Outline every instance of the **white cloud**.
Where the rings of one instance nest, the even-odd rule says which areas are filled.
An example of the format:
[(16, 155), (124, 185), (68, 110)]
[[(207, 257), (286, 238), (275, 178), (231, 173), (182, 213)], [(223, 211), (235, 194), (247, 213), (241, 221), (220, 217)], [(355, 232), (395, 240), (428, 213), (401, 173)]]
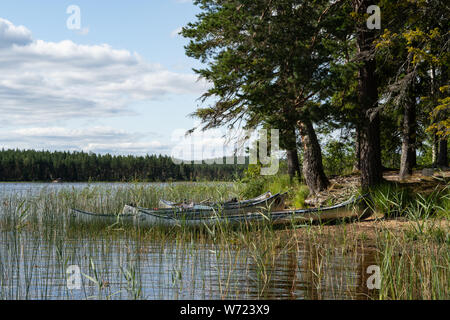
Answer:
[(145, 134), (139, 133), (133, 133), (109, 127), (95, 127), (83, 129), (70, 129), (62, 127), (33, 127), (13, 130), (9, 132), (0, 132), (1, 142), (0, 148), (8, 149), (13, 148), (25, 149), (82, 151), (99, 153), (144, 155), (147, 154), (169, 154), (171, 146), (150, 138), (156, 134), (149, 133)]
[[(196, 130), (190, 134), (186, 135), (187, 130), (183, 129), (173, 130), (171, 140), (174, 144), (171, 150), (171, 156), (175, 159), (179, 159), (187, 161), (216, 159), (224, 157), (229, 157), (234, 155), (243, 156), (246, 154), (246, 150), (254, 140), (256, 135), (241, 129), (227, 130), (223, 128), (221, 129), (211, 129), (207, 131)], [(194, 126), (197, 127), (198, 123)]]
[(28, 44), (32, 41), (31, 38), (31, 33), (28, 29), (23, 26), (14, 26), (10, 21), (6, 20), (0, 18), (0, 49), (2, 48), (9, 47), (15, 45), (24, 45)]
[(62, 127), (48, 127), (44, 128), (38, 127), (36, 128), (26, 128), (14, 130), (13, 129), (12, 134), (16, 134), (22, 137), (29, 137), (37, 139), (45, 138), (56, 139), (64, 139), (69, 138), (95, 140), (99, 139), (119, 137), (124, 136), (128, 136), (129, 134), (123, 130), (118, 130), (113, 128), (105, 127), (96, 127), (85, 129), (70, 129)]
[(174, 38), (179, 36), (181, 31), (182, 31), (182, 27), (179, 27), (177, 28), (171, 32), (171, 37)]
[(109, 143), (91, 143), (83, 150), (90, 151), (97, 153), (124, 154), (123, 155), (133, 154), (135, 155), (158, 154), (167, 154), (169, 150), (169, 146), (165, 145), (158, 141), (151, 141), (149, 142), (141, 142), (137, 143), (135, 142)]
[(107, 117), (134, 114), (129, 105), (134, 102), (160, 99), (173, 94), (200, 93), (205, 89), (205, 83), (197, 80), (196, 75), (171, 72), (160, 65), (147, 63), (139, 54), (124, 50), (117, 50), (106, 44), (94, 45), (81, 45), (68, 40), (57, 42), (50, 42), (32, 39), (31, 32), (23, 26), (15, 26), (7, 20), (0, 18), (0, 115), (0, 127), (45, 125), (50, 126), (59, 121), (72, 120), (76, 118), (96, 119), (100, 117)]

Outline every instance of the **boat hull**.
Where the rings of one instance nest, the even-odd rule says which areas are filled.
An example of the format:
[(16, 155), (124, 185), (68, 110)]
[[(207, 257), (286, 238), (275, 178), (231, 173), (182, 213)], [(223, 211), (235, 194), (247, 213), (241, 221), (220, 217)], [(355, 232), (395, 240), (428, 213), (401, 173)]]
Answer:
[(244, 214), (230, 215), (223, 216), (218, 214), (207, 216), (197, 216), (190, 214), (182, 213), (170, 216), (162, 215), (156, 211), (151, 211), (143, 209), (139, 209), (140, 215), (135, 215), (135, 224), (146, 227), (159, 226), (185, 226), (194, 227), (209, 226), (217, 224), (237, 225), (245, 223), (268, 223), (275, 224), (298, 223), (304, 223), (325, 222), (333, 220), (348, 219), (361, 219), (365, 218), (369, 215), (367, 209), (363, 209), (361, 205), (362, 198), (354, 199), (337, 206), (313, 209), (273, 211), (269, 212), (257, 211), (248, 212)]
[(135, 223), (135, 214), (97, 214), (76, 209), (71, 209), (70, 215), (69, 215), (71, 219), (81, 223), (90, 224), (106, 224), (110, 225), (120, 223)]
[(237, 205), (218, 205), (214, 206), (196, 205), (195, 206), (186, 208), (177, 206), (168, 208), (152, 209), (136, 207), (126, 205), (124, 209), (124, 213), (131, 213), (136, 214), (136, 210), (141, 210), (149, 212), (154, 212), (160, 215), (169, 215), (173, 216), (182, 214), (187, 216), (191, 215), (200, 216), (208, 216), (213, 215), (226, 216), (243, 214), (258, 211), (279, 211), (285, 209), (285, 202), (287, 195), (286, 193), (278, 193), (274, 195), (270, 195), (270, 193), (266, 193), (266, 194), (254, 199), (237, 203)]
[(343, 219), (364, 219), (372, 214), (366, 206), (363, 206), (364, 200), (364, 196), (359, 198), (350, 200), (338, 205), (324, 208), (293, 210), (268, 210), (268, 208), (260, 208), (254, 207), (248, 212), (242, 212), (230, 210), (225, 214), (215, 210), (211, 211), (199, 210), (175, 210), (171, 209), (155, 210), (126, 206), (123, 213), (116, 215), (97, 214), (86, 212), (80, 210), (72, 209), (72, 216), (77, 217), (80, 221), (112, 224), (119, 223), (131, 223), (139, 227), (154, 227), (158, 226), (169, 227), (181, 226), (192, 227), (212, 226), (218, 224), (224, 224), (233, 226), (249, 223), (258, 223), (281, 224), (294, 223), (292, 224), (304, 223), (325, 222)]
[[(267, 192), (255, 198), (239, 201), (230, 201), (222, 203), (207, 203), (193, 204), (193, 207), (200, 206), (204, 206), (212, 208), (237, 208), (250, 205), (260, 201), (268, 199), (272, 197), (271, 192)], [(183, 207), (183, 204), (169, 201), (162, 199), (159, 202), (159, 207), (165, 209), (170, 209)], [(281, 193), (276, 195), (281, 196)]]

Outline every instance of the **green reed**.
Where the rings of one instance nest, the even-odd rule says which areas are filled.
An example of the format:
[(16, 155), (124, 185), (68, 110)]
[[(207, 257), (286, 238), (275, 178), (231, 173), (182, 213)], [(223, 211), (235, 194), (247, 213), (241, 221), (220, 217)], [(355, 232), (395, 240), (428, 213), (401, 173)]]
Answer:
[[(175, 201), (221, 201), (241, 196), (242, 184), (175, 184), (164, 186), (148, 186), (136, 184), (128, 187), (103, 187), (93, 186), (80, 190), (69, 188), (57, 192), (44, 190), (38, 196), (14, 196), (2, 200), (0, 224), (0, 299), (50, 299), (54, 298), (75, 299), (144, 299), (148, 298), (173, 299), (211, 298), (234, 299), (256, 298), (260, 299), (297, 298), (319, 299), (440, 298), (448, 295), (448, 230), (440, 226), (433, 226), (430, 218), (420, 234), (413, 228), (401, 238), (385, 238), (386, 230), (380, 230), (373, 241), (356, 232), (356, 225), (344, 222), (333, 225), (312, 225), (275, 227), (269, 224), (245, 223), (237, 227), (230, 227), (226, 223), (204, 228), (171, 227), (139, 228), (121, 223), (112, 225), (97, 223), (93, 224), (71, 223), (68, 213), (71, 207), (98, 213), (118, 213), (128, 203), (151, 208), (157, 206), (160, 198)], [(380, 264), (384, 281), (381, 290), (369, 290), (366, 285), (367, 265)], [(67, 269), (71, 265), (79, 265), (82, 271), (82, 287), (80, 291), (66, 289)], [(425, 279), (426, 288), (420, 287), (420, 279)], [(432, 244), (423, 248), (414, 242)], [(400, 252), (404, 258), (399, 260), (394, 252)], [(408, 261), (417, 267), (412, 271)], [(415, 289), (408, 291), (408, 285)]]
[(415, 192), (411, 189), (406, 187), (402, 187), (396, 184), (389, 183), (376, 188), (371, 194), (371, 201), (369, 204), (374, 211), (381, 213), (387, 218), (404, 217), (415, 220), (420, 219), (427, 219), (433, 216), (437, 216), (446, 218), (450, 218), (450, 185), (440, 184), (430, 191), (424, 192)]
[(450, 297), (450, 251), (449, 242), (441, 243), (431, 237), (419, 242), (415, 241), (404, 235), (395, 235), (385, 230), (380, 232), (378, 239), (379, 255), (379, 259), (381, 267), (381, 289), (379, 293), (379, 299), (437, 299), (448, 300)]

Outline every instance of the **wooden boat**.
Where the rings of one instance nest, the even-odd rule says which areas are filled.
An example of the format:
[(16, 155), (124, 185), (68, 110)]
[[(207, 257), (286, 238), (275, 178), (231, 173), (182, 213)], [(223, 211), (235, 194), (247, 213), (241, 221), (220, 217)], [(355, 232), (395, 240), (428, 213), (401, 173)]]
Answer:
[(249, 212), (262, 211), (277, 211), (285, 209), (285, 200), (288, 193), (279, 193), (272, 195), (269, 192), (256, 198), (239, 202), (233, 202), (233, 204), (217, 204), (213, 206), (199, 205), (199, 204), (191, 206), (175, 206), (167, 208), (150, 209), (146, 208), (136, 207), (128, 205), (124, 207), (123, 213), (132, 214), (137, 214), (138, 210), (149, 211), (156, 211), (160, 214), (167, 215), (178, 215), (181, 213), (185, 215), (191, 215), (195, 216), (217, 214), (224, 216), (242, 214)]
[(217, 212), (213, 212), (208, 215), (203, 212), (198, 212), (195, 214), (183, 212), (179, 212), (171, 215), (163, 214), (157, 210), (150, 210), (139, 208), (137, 210), (140, 214), (135, 214), (135, 224), (146, 227), (159, 226), (189, 226), (194, 227), (209, 226), (221, 223), (232, 225), (237, 225), (249, 222), (265, 222), (275, 224), (324, 222), (332, 220), (337, 220), (345, 218), (363, 219), (371, 215), (368, 208), (361, 209), (361, 205), (365, 197), (357, 197), (340, 204), (333, 206), (321, 208), (274, 211), (255, 210), (243, 214), (223, 215)]
[(100, 223), (104, 224), (104, 223), (108, 224), (123, 223), (123, 222), (134, 223), (135, 219), (135, 214), (131, 213), (109, 214), (101, 214), (93, 213), (72, 208), (69, 216), (82, 222), (87, 223)]
[[(177, 203), (169, 201), (162, 199), (159, 202), (159, 208), (168, 208), (166, 209), (179, 207), (188, 208), (192, 208), (196, 206), (201, 206), (216, 207), (227, 208), (238, 207), (254, 203), (272, 197), (271, 191), (269, 191), (257, 197), (250, 199), (239, 201), (233, 200), (221, 203), (213, 203), (207, 202), (187, 204), (183, 203)], [(280, 195), (282, 194), (277, 194)]]
[(83, 222), (97, 222), (108, 223), (127, 222), (134, 221), (136, 216), (142, 214), (141, 211), (156, 212), (160, 215), (167, 216), (178, 216), (181, 214), (187, 216), (211, 216), (212, 214), (233, 215), (243, 214), (250, 211), (263, 211), (272, 210), (274, 211), (284, 209), (285, 204), (286, 193), (282, 194), (278, 193), (274, 195), (266, 193), (258, 197), (240, 202), (234, 205), (220, 207), (220, 205), (215, 206), (195, 205), (191, 207), (184, 207), (178, 206), (167, 208), (150, 209), (126, 205), (121, 213), (117, 214), (98, 214), (76, 209), (71, 209), (71, 217)]
[(224, 214), (216, 210), (204, 210), (176, 208), (154, 210), (129, 206), (125, 207), (123, 213), (117, 215), (111, 214), (97, 214), (75, 209), (72, 209), (72, 216), (80, 219), (85, 222), (100, 222), (112, 224), (119, 222), (129, 222), (141, 227), (168, 226), (182, 226), (199, 227), (220, 224), (235, 225), (244, 224), (249, 222), (256, 223), (286, 224), (287, 223), (304, 223), (325, 222), (347, 218), (356, 219), (364, 219), (373, 214), (367, 206), (363, 206), (366, 196), (354, 197), (340, 204), (328, 207), (307, 209), (273, 211), (268, 208), (254, 206), (251, 211), (241, 213), (231, 210)]

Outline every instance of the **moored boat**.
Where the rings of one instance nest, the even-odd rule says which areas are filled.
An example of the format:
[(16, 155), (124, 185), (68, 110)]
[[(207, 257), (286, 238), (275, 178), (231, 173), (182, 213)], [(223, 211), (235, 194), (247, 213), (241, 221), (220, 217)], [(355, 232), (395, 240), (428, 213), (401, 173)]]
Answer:
[[(214, 202), (188, 203), (190, 204), (182, 203), (178, 203), (162, 199), (159, 202), (159, 208), (175, 208), (179, 207), (186, 208), (191, 208), (195, 206), (202, 206), (215, 207), (228, 208), (244, 206), (267, 199), (273, 197), (270, 191), (254, 198), (249, 199), (240, 201), (236, 200), (231, 200), (223, 203), (219, 202)], [(276, 194), (279, 196), (280, 194)]]
[(125, 205), (121, 213), (117, 214), (98, 214), (77, 209), (71, 209), (71, 217), (83, 222), (99, 222), (108, 223), (127, 222), (134, 221), (136, 216), (142, 214), (140, 211), (154, 211), (159, 215), (171, 217), (183, 215), (188, 216), (202, 217), (214, 215), (220, 213), (220, 215), (234, 215), (243, 214), (250, 211), (263, 211), (272, 210), (274, 211), (284, 209), (284, 205), (286, 194), (282, 194), (278, 193), (273, 195), (269, 192), (255, 198), (239, 202), (234, 205), (218, 205), (214, 206), (196, 205), (189, 207), (176, 206), (167, 208), (149, 209), (129, 205)]
[(288, 193), (279, 193), (272, 195), (269, 193), (265, 193), (259, 197), (239, 202), (233, 202), (233, 204), (227, 203), (211, 205), (211, 206), (199, 204), (188, 206), (175, 206), (152, 209), (137, 207), (129, 205), (126, 205), (123, 212), (126, 213), (136, 213), (136, 210), (153, 211), (157, 211), (158, 214), (171, 215), (180, 213), (197, 216), (202, 215), (219, 214), (223, 216), (242, 214), (249, 212), (254, 212), (258, 210), (275, 211), (283, 210), (285, 207), (285, 201)]
[[(230, 225), (237, 225), (252, 222), (263, 222), (275, 224), (296, 223), (306, 223), (323, 222), (347, 218), (360, 219), (364, 219), (371, 214), (367, 206), (362, 207), (366, 196), (354, 197), (340, 204), (327, 207), (306, 209), (288, 210), (271, 210), (271, 207), (257, 206), (249, 207), (249, 211), (240, 211), (236, 209), (230, 209), (221, 211), (214, 208), (208, 209), (200, 208), (202, 209), (189, 208), (191, 209), (178, 208), (148, 209), (129, 206), (125, 206), (123, 212), (117, 215), (111, 214), (97, 214), (75, 209), (72, 209), (72, 216), (76, 216), (85, 222), (91, 222), (95, 221), (113, 224), (119, 222), (133, 222), (135, 225), (143, 227), (166, 226), (187, 226), (196, 227), (209, 226), (222, 223)], [(274, 199), (282, 199), (284, 205), (284, 197)]]
[(109, 214), (103, 214), (93, 213), (81, 210), (75, 209), (71, 209), (70, 216), (71, 218), (75, 218), (79, 221), (86, 223), (104, 223), (111, 224), (123, 222), (134, 222), (135, 218), (135, 214), (131, 213)]
[(363, 219), (370, 215), (367, 208), (361, 209), (361, 205), (365, 197), (356, 197), (337, 205), (328, 207), (307, 209), (292, 210), (272, 211), (255, 210), (242, 214), (226, 215), (222, 215), (216, 212), (206, 215), (202, 212), (197, 212), (197, 214), (182, 212), (170, 215), (162, 214), (157, 210), (150, 210), (138, 208), (138, 213), (135, 217), (135, 223), (141, 226), (151, 227), (152, 226), (190, 226), (195, 227), (208, 226), (220, 223), (224, 223), (230, 225), (235, 225), (250, 222), (266, 222), (274, 224), (293, 223), (302, 223), (324, 222), (332, 220), (337, 220), (346, 218)]

